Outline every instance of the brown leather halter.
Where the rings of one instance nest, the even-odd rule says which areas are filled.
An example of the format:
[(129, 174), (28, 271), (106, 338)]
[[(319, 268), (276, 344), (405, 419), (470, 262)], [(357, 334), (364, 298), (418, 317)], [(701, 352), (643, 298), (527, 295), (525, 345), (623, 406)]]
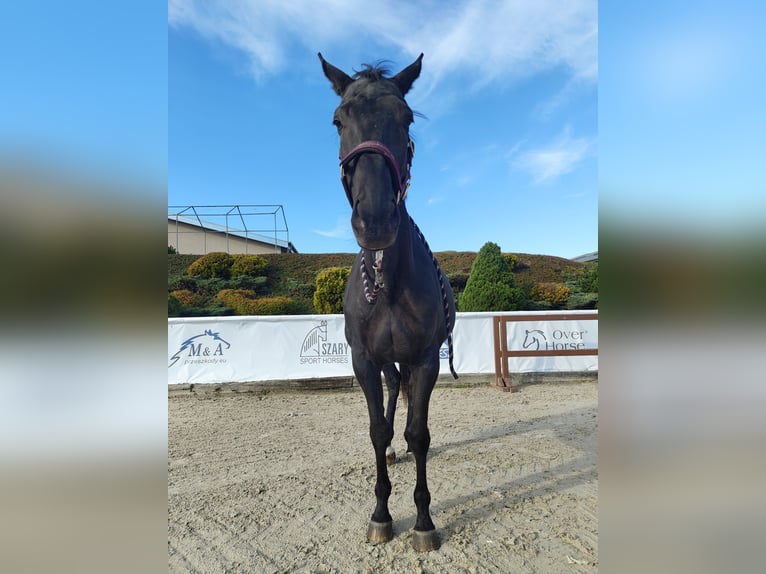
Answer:
[(351, 177), (346, 172), (346, 167), (352, 161), (364, 153), (378, 153), (386, 159), (397, 194), (396, 204), (398, 205), (406, 197), (410, 182), (410, 171), (414, 150), (414, 143), (410, 139), (407, 148), (407, 157), (403, 171), (401, 173), (394, 155), (386, 145), (378, 141), (370, 140), (361, 143), (354, 147), (344, 156), (340, 157), (341, 180), (349, 202), (353, 208), (353, 200), (351, 192)]

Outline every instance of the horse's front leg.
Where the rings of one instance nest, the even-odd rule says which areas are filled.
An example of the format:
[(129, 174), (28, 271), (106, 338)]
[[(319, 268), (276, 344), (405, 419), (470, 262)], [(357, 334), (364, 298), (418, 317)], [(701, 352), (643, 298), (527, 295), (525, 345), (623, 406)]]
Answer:
[(427, 455), (430, 445), (430, 433), (428, 427), (428, 411), (431, 394), (438, 376), (439, 368), (438, 349), (433, 357), (423, 365), (411, 369), (408, 418), (405, 436), (409, 449), (413, 454), (416, 464), (416, 482), (414, 497), (417, 513), (412, 542), (416, 551), (426, 551), (438, 549), (441, 543), (430, 515), (431, 496), (428, 488), (426, 468)]
[(377, 477), (375, 486), (376, 504), (367, 533), (368, 541), (372, 543), (387, 542), (393, 538), (392, 519), (387, 506), (391, 491), (391, 485), (388, 474), (386, 460), (386, 449), (393, 437), (393, 428), (385, 417), (383, 405), (383, 393), (380, 367), (354, 353), (353, 358), (353, 365), (356, 377), (364, 392), (367, 403), (370, 422), (370, 437), (374, 448), (375, 454)]
[[(393, 430), (394, 426), (394, 422), (397, 400), (399, 395), (401, 376), (394, 363), (385, 365), (382, 369), (387, 389), (387, 403), (385, 411), (385, 418)], [(396, 454), (394, 449), (389, 441), (386, 450), (386, 461), (389, 465), (394, 463), (396, 459)]]

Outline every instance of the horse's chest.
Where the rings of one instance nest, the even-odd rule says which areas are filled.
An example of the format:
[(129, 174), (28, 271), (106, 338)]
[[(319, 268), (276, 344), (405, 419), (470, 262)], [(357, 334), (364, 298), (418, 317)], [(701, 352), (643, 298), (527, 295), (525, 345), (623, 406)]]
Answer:
[(353, 330), (350, 342), (351, 346), (360, 345), (373, 357), (384, 362), (415, 362), (429, 348), (433, 345), (434, 333), (433, 317), (418, 314), (406, 308), (391, 309), (381, 305), (371, 309), (368, 314), (357, 321), (357, 328)]

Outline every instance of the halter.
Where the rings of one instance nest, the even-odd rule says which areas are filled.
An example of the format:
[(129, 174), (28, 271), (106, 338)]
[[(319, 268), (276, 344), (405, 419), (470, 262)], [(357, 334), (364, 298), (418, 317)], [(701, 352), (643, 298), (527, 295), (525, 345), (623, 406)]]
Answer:
[(409, 140), (407, 148), (407, 158), (405, 164), (404, 171), (400, 173), (399, 167), (395, 157), (388, 147), (379, 141), (369, 140), (361, 143), (354, 147), (344, 156), (340, 157), (341, 180), (349, 202), (353, 207), (350, 176), (345, 171), (346, 166), (353, 160), (365, 153), (376, 153), (381, 155), (385, 158), (392, 176), (392, 179), (397, 190), (397, 205), (406, 198), (410, 182), (410, 171), (413, 155), (414, 157), (414, 144), (412, 140)]

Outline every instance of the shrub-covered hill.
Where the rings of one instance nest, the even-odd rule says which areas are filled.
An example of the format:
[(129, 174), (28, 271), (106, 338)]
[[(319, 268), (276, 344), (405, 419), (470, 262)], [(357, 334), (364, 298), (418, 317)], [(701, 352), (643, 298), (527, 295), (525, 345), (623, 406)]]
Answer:
[[(511, 255), (518, 261), (517, 266), (513, 270), (517, 284), (529, 281), (534, 282), (558, 282), (562, 280), (562, 274), (569, 272), (574, 272), (583, 268), (585, 264), (563, 258), (552, 256), (520, 253), (506, 254)], [(434, 253), (445, 274), (449, 276), (459, 274), (469, 274), (477, 252), (467, 252), (445, 251)]]
[[(272, 296), (285, 296), (294, 298), (306, 312), (312, 312), (313, 306), (312, 300), (317, 274), (322, 270), (329, 267), (350, 267), (355, 257), (355, 253), (313, 254), (302, 254), (259, 254), (268, 261), (268, 294)], [(514, 260), (513, 272), (516, 284), (520, 286), (544, 282), (558, 283), (564, 280), (565, 275), (581, 270), (585, 264), (558, 257), (532, 254), (504, 254)], [(476, 256), (476, 252), (445, 251), (434, 253), (445, 274), (450, 280), (456, 294), (462, 291)], [(168, 254), (168, 275), (169, 279), (185, 275), (190, 264), (197, 259), (199, 255)]]
[[(278, 285), (289, 283), (289, 278), (299, 283), (314, 283), (317, 273), (326, 267), (336, 267), (351, 266), (355, 257), (355, 253), (315, 254), (299, 254), (259, 254), (269, 261), (270, 276), (274, 281), (275, 294), (286, 294), (276, 292)], [(517, 282), (531, 281), (536, 282), (559, 282), (563, 273), (576, 271), (583, 268), (585, 264), (554, 256), (518, 253), (513, 255), (517, 258), (518, 264), (514, 271)], [(449, 276), (457, 274), (469, 274), (477, 252), (445, 251), (434, 253), (444, 273)], [(168, 254), (168, 274), (184, 274), (189, 266), (199, 255)]]

